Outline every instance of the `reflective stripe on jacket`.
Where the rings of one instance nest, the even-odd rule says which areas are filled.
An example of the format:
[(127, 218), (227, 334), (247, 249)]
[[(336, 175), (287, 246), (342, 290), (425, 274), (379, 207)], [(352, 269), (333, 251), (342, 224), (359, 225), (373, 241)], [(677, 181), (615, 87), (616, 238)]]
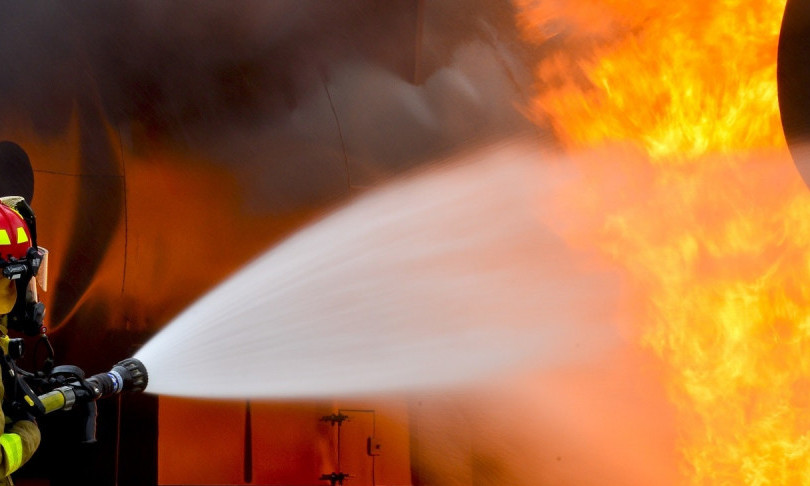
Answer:
[[(33, 421), (23, 420), (8, 423), (0, 407), (0, 423), (6, 424), (4, 433), (0, 435), (0, 485), (13, 485), (10, 475), (31, 458), (40, 443), (40, 432), (38, 427)], [(4, 385), (0, 379), (0, 404), (4, 398)]]

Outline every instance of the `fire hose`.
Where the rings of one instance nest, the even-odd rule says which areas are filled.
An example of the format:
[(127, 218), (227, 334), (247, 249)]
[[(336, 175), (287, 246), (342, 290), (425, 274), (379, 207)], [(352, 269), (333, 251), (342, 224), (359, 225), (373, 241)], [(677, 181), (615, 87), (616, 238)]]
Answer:
[(36, 418), (58, 411), (79, 410), (85, 421), (84, 428), (84, 442), (95, 442), (96, 414), (96, 401), (125, 392), (141, 392), (147, 387), (148, 375), (143, 363), (132, 357), (116, 363), (108, 372), (96, 374), (86, 378), (83, 370), (77, 366), (71, 365), (52, 366), (53, 352), (44, 333), (40, 338), (45, 340), (49, 351), (49, 355), (42, 369), (34, 373), (21, 369), (16, 362), (23, 354), (23, 341), (19, 339), (10, 339), (6, 336), (0, 337), (0, 346), (3, 351), (2, 367), (6, 396), (3, 402), (3, 411), (10, 417), (26, 416)]

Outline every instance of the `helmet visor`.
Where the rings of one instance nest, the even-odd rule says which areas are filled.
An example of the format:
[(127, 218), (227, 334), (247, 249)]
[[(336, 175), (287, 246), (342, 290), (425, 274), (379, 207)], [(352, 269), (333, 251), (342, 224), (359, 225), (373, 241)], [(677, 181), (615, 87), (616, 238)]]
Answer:
[(42, 247), (38, 247), (39, 251), (42, 256), (41, 261), (39, 268), (35, 277), (36, 281), (43, 292), (47, 292), (48, 276), (48, 256), (49, 254), (48, 250)]

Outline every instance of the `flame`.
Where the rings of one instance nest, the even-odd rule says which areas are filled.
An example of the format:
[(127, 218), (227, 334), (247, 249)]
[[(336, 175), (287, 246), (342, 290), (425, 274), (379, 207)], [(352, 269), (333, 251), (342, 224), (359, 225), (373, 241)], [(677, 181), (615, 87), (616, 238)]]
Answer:
[(778, 115), (775, 58), (784, 0), (699, 2), (695, 1), (671, 2), (615, 0), (597, 1), (556, 0), (552, 1), (515, 0), (521, 11), (517, 20), (529, 38), (541, 42), (550, 51), (537, 69), (536, 77), (540, 93), (531, 106), (532, 118), (541, 123), (550, 123), (563, 142), (574, 147), (609, 141), (628, 141), (640, 143), (653, 158), (692, 160), (707, 152), (729, 152), (744, 148), (757, 149), (781, 146), (783, 142)]
[(660, 2), (656, 0), (515, 0), (521, 30), (544, 53), (535, 73), (537, 94), (526, 111), (535, 122), (552, 130), (585, 176), (562, 194), (556, 223), (573, 245), (593, 245), (625, 269), (634, 287), (634, 325), (639, 341), (666, 363), (670, 399), (678, 407), (684, 484), (810, 484), (810, 440), (810, 256), (810, 197), (787, 154), (779, 118), (776, 81), (776, 48), (785, 0), (748, 0)]

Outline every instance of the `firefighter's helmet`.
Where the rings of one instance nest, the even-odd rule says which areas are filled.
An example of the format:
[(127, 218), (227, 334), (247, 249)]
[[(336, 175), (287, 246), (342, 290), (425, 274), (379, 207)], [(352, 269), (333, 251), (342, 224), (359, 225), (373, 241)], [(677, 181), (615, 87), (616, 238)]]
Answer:
[[(4, 268), (26, 259), (29, 250), (32, 246), (30, 232), (20, 214), (4, 204), (0, 203), (0, 265)], [(17, 299), (17, 284), (10, 278), (0, 277), (0, 314), (8, 314), (13, 308)]]
[(30, 232), (22, 216), (13, 209), (4, 204), (0, 204), (0, 259), (2, 259), (4, 264), (18, 260), (24, 260), (27, 256), (29, 248), (32, 246)]

